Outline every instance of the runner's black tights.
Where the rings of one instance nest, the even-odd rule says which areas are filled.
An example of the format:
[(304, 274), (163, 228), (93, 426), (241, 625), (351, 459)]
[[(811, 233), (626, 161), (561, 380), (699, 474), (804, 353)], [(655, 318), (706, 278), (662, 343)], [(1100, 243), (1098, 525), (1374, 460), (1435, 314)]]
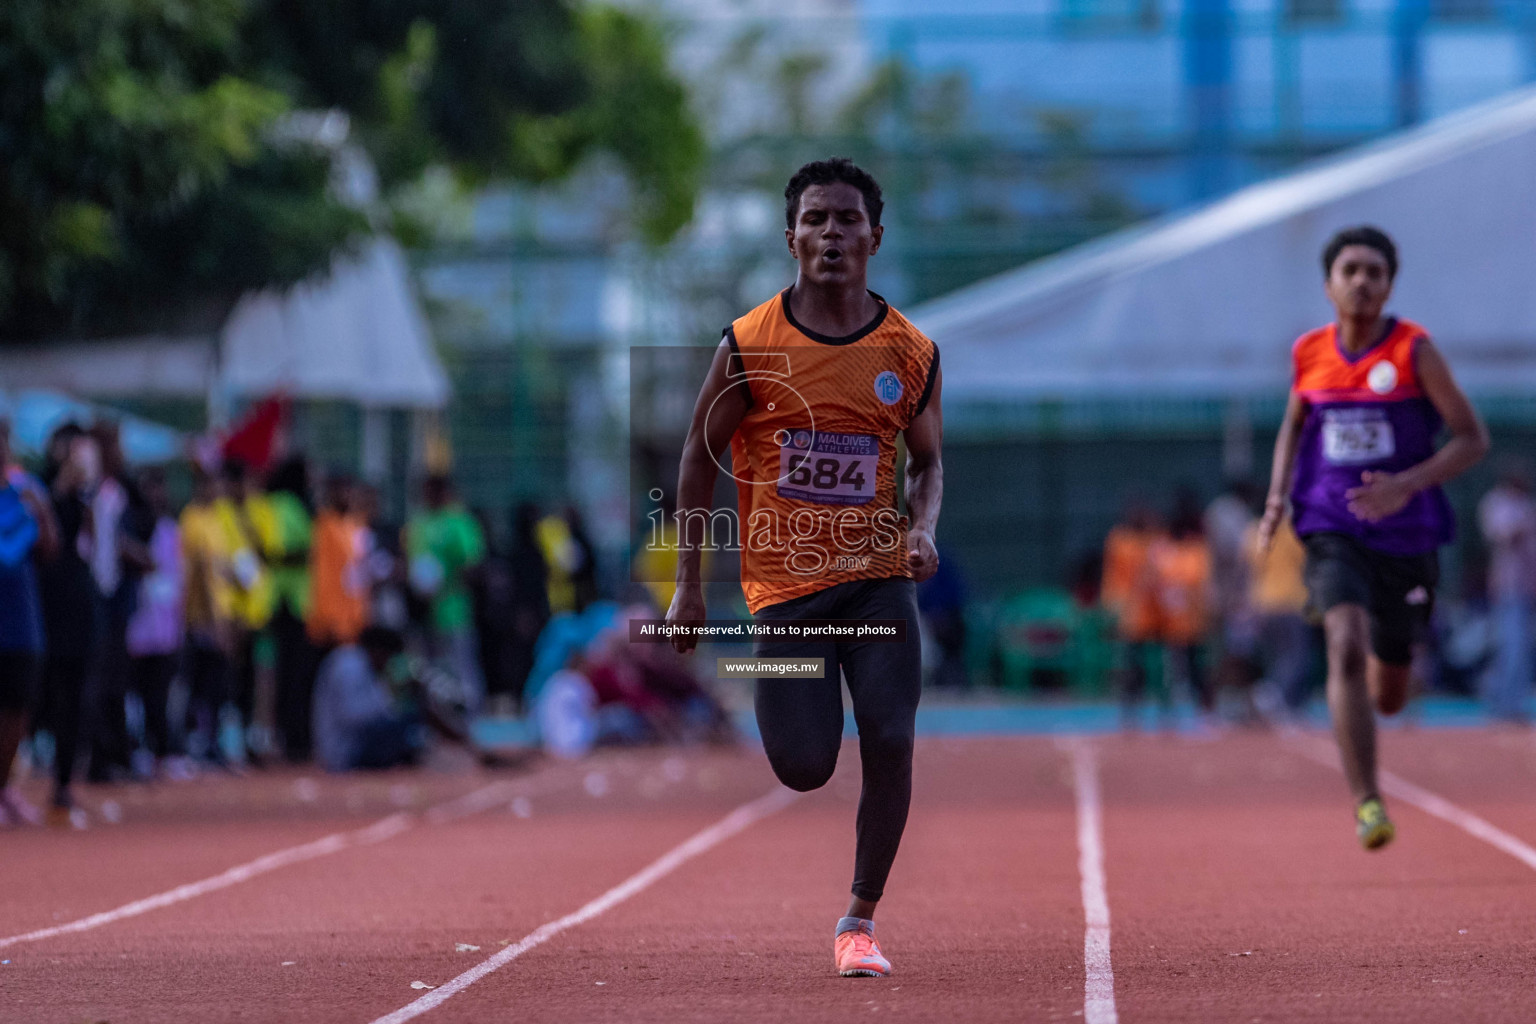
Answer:
[(758, 678), (754, 706), (766, 753), (778, 778), (789, 788), (804, 792), (825, 785), (836, 767), (845, 722), (839, 668), (846, 677), (859, 737), (863, 784), (857, 815), (853, 896), (872, 902), (880, 899), (906, 823), (910, 803), (915, 717), (921, 690), (920, 644), (914, 582), (904, 578), (851, 581), (759, 610), (757, 622), (791, 619), (903, 619), (907, 622), (905, 642), (839, 642), (830, 640), (759, 642), (753, 651), (756, 657), (823, 658), (827, 676), (817, 679)]

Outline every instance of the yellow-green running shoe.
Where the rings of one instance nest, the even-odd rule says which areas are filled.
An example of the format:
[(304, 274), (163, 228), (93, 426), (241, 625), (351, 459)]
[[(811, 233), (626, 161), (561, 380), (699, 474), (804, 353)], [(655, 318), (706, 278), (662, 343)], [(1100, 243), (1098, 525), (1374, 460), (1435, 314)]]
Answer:
[(1389, 843), (1395, 837), (1395, 827), (1388, 818), (1381, 800), (1375, 796), (1362, 801), (1356, 810), (1357, 836), (1363, 848), (1367, 850), (1375, 850)]

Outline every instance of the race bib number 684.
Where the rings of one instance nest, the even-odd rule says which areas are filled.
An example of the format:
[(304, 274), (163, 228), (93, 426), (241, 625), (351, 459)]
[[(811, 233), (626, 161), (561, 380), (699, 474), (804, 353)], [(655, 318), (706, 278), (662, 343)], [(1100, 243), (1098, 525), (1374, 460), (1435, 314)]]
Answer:
[(780, 465), (777, 493), (784, 497), (823, 504), (860, 505), (873, 500), (880, 451), (878, 438), (872, 435), (854, 434), (818, 433), (802, 430), (791, 432), (780, 449)]

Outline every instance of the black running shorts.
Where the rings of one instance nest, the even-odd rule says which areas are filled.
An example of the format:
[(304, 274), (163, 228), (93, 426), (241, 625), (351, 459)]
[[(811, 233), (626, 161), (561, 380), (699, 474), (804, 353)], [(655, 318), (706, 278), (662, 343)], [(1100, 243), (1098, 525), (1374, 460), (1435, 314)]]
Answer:
[(1368, 548), (1348, 534), (1329, 532), (1308, 534), (1303, 540), (1307, 554), (1305, 576), (1311, 607), (1320, 614), (1342, 604), (1357, 604), (1366, 608), (1371, 621), (1371, 651), (1382, 663), (1406, 666), (1411, 660), (1412, 643), (1427, 630), (1439, 576), (1438, 555), (1434, 552), (1408, 557), (1388, 555)]

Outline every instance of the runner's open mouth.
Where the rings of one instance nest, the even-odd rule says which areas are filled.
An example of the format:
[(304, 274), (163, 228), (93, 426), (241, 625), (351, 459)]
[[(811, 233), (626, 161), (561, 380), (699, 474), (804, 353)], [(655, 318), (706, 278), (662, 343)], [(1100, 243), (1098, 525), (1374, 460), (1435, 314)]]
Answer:
[(842, 255), (841, 250), (836, 248), (829, 248), (823, 252), (822, 257), (825, 262), (836, 262), (840, 260)]

